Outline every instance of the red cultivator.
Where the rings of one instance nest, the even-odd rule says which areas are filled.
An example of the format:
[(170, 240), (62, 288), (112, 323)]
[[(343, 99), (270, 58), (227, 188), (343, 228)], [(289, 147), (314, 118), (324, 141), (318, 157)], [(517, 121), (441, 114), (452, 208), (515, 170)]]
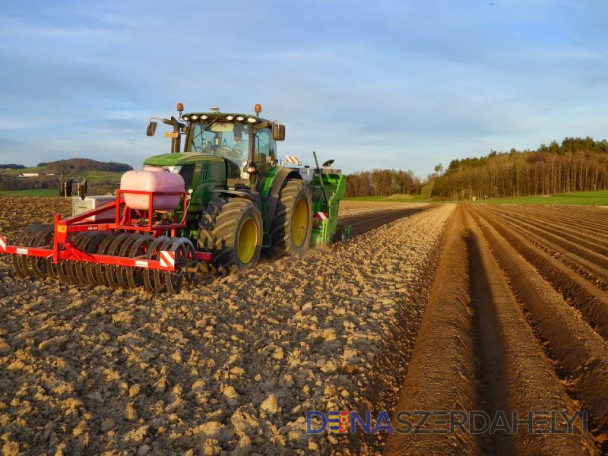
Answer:
[[(108, 204), (73, 217), (62, 219), (56, 215), (54, 226), (32, 225), (24, 229), (16, 239), (15, 245), (9, 245), (5, 237), (0, 236), (0, 253), (13, 255), (14, 270), (21, 277), (50, 278), (73, 284), (105, 285), (114, 288), (132, 288), (144, 286), (147, 291), (179, 293), (185, 281), (190, 280), (197, 267), (198, 261), (211, 261), (211, 253), (197, 252), (189, 237), (177, 237), (177, 231), (186, 228), (185, 218), (188, 210), (183, 211), (183, 219), (178, 221), (171, 213), (154, 211), (154, 198), (179, 195), (187, 205), (188, 194), (180, 192), (156, 192), (117, 190), (116, 199)], [(125, 196), (137, 195), (148, 199), (148, 210), (132, 209), (125, 204)]]

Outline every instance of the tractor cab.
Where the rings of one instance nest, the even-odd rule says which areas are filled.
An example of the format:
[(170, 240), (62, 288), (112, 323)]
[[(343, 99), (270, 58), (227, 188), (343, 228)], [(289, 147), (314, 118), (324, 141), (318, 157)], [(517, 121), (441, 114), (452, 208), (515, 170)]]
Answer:
[(249, 180), (254, 175), (264, 175), (278, 163), (276, 141), (285, 139), (285, 127), (279, 124), (259, 117), (261, 106), (256, 104), (256, 116), (237, 113), (222, 113), (216, 108), (212, 108), (212, 112), (187, 114), (182, 116), (182, 120), (188, 123), (185, 145), (186, 152), (198, 152), (222, 157), (226, 159), (229, 177)]
[(173, 131), (165, 133), (165, 136), (172, 139), (171, 153), (180, 153), (182, 148), (182, 135), (186, 135), (183, 147), (184, 151), (223, 158), (225, 160), (227, 177), (233, 184), (228, 186), (244, 186), (251, 187), (260, 176), (264, 175), (278, 164), (276, 141), (285, 140), (285, 127), (277, 122), (258, 117), (262, 109), (260, 104), (255, 105), (255, 114), (223, 113), (217, 108), (211, 108), (210, 112), (204, 112), (183, 114), (183, 104), (179, 103), (177, 108), (180, 115), (166, 119), (152, 118), (148, 126), (147, 135), (154, 136), (158, 120), (173, 127)]

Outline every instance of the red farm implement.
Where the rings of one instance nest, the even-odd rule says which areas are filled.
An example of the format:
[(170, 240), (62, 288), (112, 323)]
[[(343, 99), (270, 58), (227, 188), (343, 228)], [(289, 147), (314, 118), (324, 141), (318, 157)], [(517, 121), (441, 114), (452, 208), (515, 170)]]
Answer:
[[(155, 198), (170, 196), (179, 197), (188, 204), (188, 194), (184, 192), (151, 192), (136, 190), (117, 190), (115, 200), (95, 209), (64, 219), (56, 214), (54, 226), (31, 225), (19, 234), (14, 245), (10, 245), (5, 237), (0, 236), (0, 253), (13, 255), (13, 266), (19, 277), (49, 278), (72, 284), (104, 285), (114, 288), (132, 288), (143, 286), (149, 292), (168, 291), (176, 294), (196, 270), (198, 261), (211, 261), (212, 254), (205, 252), (197, 252), (189, 238), (177, 236), (178, 232), (186, 227), (186, 210), (181, 220), (177, 220), (174, 213), (155, 210)], [(125, 204), (125, 198), (131, 195), (147, 198), (148, 209), (134, 209)]]

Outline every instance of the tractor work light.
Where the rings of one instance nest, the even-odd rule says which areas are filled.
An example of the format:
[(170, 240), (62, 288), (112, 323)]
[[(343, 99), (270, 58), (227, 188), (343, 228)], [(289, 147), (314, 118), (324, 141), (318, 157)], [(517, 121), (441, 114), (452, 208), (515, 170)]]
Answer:
[(243, 121), (244, 119), (244, 117), (243, 116), (240, 116), (236, 117), (236, 120), (239, 121)]
[(182, 118), (184, 121), (188, 121), (189, 119), (189, 117), (188, 116), (183, 116)]
[(251, 117), (246, 120), (250, 123), (254, 123), (258, 120), (256, 119)]
[(194, 121), (198, 119), (200, 117), (197, 115), (193, 115), (189, 118), (193, 121)]
[(230, 115), (228, 115), (227, 117), (226, 115), (226, 120), (230, 121), (234, 119), (234, 116)]
[(209, 117), (206, 115), (202, 115), (201, 118), (203, 120), (205, 120)]

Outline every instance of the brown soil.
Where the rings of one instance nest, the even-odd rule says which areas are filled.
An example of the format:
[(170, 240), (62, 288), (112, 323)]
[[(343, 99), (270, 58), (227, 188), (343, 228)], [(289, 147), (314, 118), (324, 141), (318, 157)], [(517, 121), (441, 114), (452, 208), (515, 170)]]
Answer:
[[(5, 454), (77, 454), (81, 453), (150, 454), (408, 454), (597, 454), (608, 451), (608, 298), (608, 212), (592, 207), (500, 206), (468, 206), (347, 202), (341, 206), (341, 222), (353, 225), (354, 239), (312, 251), (303, 259), (289, 258), (264, 262), (255, 269), (239, 275), (202, 279), (178, 296), (148, 295), (141, 291), (78, 287), (48, 281), (18, 280), (13, 273), (10, 258), (0, 257), (0, 446)], [(397, 411), (452, 410), (526, 415), (529, 410), (564, 410), (570, 413), (584, 408), (588, 413), (589, 433), (582, 432), (579, 419), (574, 435), (530, 434), (522, 426), (514, 436), (501, 432), (473, 435), (457, 431), (452, 434), (306, 435), (306, 410), (390, 411), (394, 420)], [(0, 198), (0, 233), (12, 238), (23, 226), (36, 222), (51, 223), (53, 211), (69, 212), (69, 202), (60, 198), (4, 198)]]
[[(304, 259), (288, 258), (264, 263), (248, 273), (204, 281), (177, 296), (149, 295), (139, 291), (78, 287), (54, 282), (16, 279), (8, 258), (0, 257), (0, 443), (6, 453), (67, 454), (112, 452), (122, 454), (169, 454), (192, 452), (196, 454), (327, 454), (349, 443), (329, 433), (312, 436), (306, 435), (306, 410), (350, 409), (373, 398), (370, 387), (382, 380), (382, 387), (394, 392), (403, 378), (406, 354), (387, 358), (385, 341), (395, 340), (396, 315), (415, 323), (422, 314), (420, 294), (431, 280), (425, 271), (453, 207), (441, 206), (418, 212), (402, 213), (400, 218), (356, 237), (346, 243), (313, 250)], [(38, 216), (52, 211), (24, 198), (8, 202), (20, 206), (21, 217), (38, 222)], [(8, 221), (17, 209), (2, 201), (0, 217)], [(416, 324), (404, 327), (403, 339), (414, 341)], [(380, 407), (391, 408), (391, 395), (377, 399)], [(379, 209), (371, 205), (357, 208), (362, 216)], [(377, 371), (378, 359), (385, 359), (386, 372)], [(391, 208), (402, 209), (422, 206), (396, 203)], [(25, 214), (29, 206), (37, 212)], [(7, 227), (9, 235), (18, 231)]]
[[(591, 266), (599, 266), (607, 259), (596, 251), (584, 256), (590, 243), (602, 245), (601, 237), (591, 238), (596, 224), (608, 226), (604, 211), (585, 208), (554, 209), (550, 208), (478, 207), (460, 206), (447, 225), (446, 242), (409, 367), (401, 391), (401, 399), (393, 411), (430, 410), (484, 410), (492, 416), (499, 410), (524, 416), (528, 410), (587, 410), (590, 432), (586, 433), (579, 426), (575, 434), (532, 434), (520, 427), (517, 434), (500, 433), (479, 435), (473, 440), (471, 435), (458, 432), (448, 435), (407, 433), (390, 435), (385, 450), (387, 454), (593, 454), (605, 451), (608, 432), (608, 346), (606, 342), (606, 294), (594, 284), (601, 281)], [(583, 220), (581, 231), (588, 234), (578, 245), (573, 234), (579, 220)], [(576, 259), (562, 249), (571, 242)], [(561, 232), (561, 226), (570, 228)]]

